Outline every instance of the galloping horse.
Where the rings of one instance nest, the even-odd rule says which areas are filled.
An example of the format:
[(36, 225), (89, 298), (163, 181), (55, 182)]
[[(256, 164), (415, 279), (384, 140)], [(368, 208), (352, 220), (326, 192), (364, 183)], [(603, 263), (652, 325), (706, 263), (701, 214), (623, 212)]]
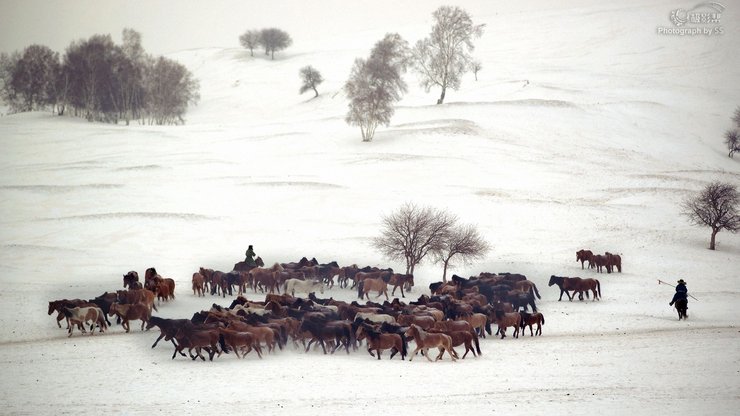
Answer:
[(593, 252), (590, 250), (586, 250), (582, 249), (576, 252), (576, 262), (580, 261), (582, 265), (582, 269), (584, 269), (584, 262), (588, 261), (589, 265), (589, 268), (591, 268), (593, 263)]
[(372, 350), (376, 351), (378, 360), (381, 360), (381, 350), (391, 349), (390, 359), (400, 352), (403, 361), (407, 353), (407, 345), (404, 338), (395, 333), (383, 333), (375, 331), (370, 325), (365, 324), (361, 324), (358, 329), (356, 334), (358, 342), (366, 338), (367, 338), (368, 352), (371, 356), (375, 357)]
[(409, 361), (412, 361), (413, 357), (417, 352), (422, 351), (428, 360), (432, 361), (428, 353), (429, 348), (438, 348), (440, 352), (434, 361), (438, 361), (446, 351), (454, 363), (459, 356), (452, 346), (452, 340), (450, 336), (442, 333), (428, 333), (413, 323), (404, 334), (407, 338), (412, 336), (417, 346), (411, 355)]
[(365, 296), (369, 301), (369, 297), (368, 293), (371, 291), (376, 291), (379, 293), (375, 298), (379, 298), (383, 293), (388, 301), (389, 299), (387, 292), (387, 283), (383, 279), (379, 278), (366, 278), (358, 283), (358, 296), (361, 300)]
[[(151, 316), (148, 321), (145, 329), (148, 330), (156, 326), (161, 330), (160, 335), (154, 343), (151, 348), (154, 348), (161, 339), (165, 337), (165, 341), (171, 341), (173, 345), (177, 348), (177, 345), (174, 339), (175, 335), (181, 326), (192, 323), (189, 319), (166, 319), (155, 316)], [(184, 352), (179, 352), (184, 356)]]

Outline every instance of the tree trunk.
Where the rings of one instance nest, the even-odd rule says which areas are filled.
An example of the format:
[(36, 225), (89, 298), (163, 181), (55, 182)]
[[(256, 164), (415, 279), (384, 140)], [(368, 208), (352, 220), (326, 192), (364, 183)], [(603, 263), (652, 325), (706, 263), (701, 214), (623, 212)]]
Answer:
[(318, 97), (319, 94), (316, 88), (314, 87), (312, 87), (315, 93), (315, 97), (314, 98)]
[(715, 246), (716, 234), (721, 230), (713, 228), (711, 236), (710, 245), (709, 249), (711, 250), (715, 250)]
[(449, 259), (443, 261), (443, 283), (447, 283), (446, 272), (448, 267)]
[(444, 101), (446, 89), (443, 85), (442, 90), (440, 97), (437, 102), (438, 105), (443, 103)]

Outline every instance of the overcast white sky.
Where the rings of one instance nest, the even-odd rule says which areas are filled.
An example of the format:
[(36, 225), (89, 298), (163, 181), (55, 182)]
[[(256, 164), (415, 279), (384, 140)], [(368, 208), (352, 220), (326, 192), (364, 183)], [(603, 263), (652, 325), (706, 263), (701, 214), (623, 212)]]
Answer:
[(0, 0), (0, 52), (11, 52), (22, 49), (34, 43), (41, 44), (61, 53), (73, 40), (86, 39), (95, 34), (111, 34), (115, 42), (119, 43), (123, 28), (130, 27), (142, 33), (144, 49), (153, 54), (163, 54), (198, 47), (239, 47), (238, 36), (247, 30), (268, 27), (279, 27), (289, 32), (296, 43), (309, 42), (311, 38), (367, 30), (392, 30), (403, 22), (405, 16), (422, 14), (431, 17), (431, 12), (442, 4), (461, 4), (472, 14), (478, 5), (486, 5), (486, 1), (373, 0), (369, 1), (329, 0), (239, 0), (211, 0), (207, 1), (182, 0)]

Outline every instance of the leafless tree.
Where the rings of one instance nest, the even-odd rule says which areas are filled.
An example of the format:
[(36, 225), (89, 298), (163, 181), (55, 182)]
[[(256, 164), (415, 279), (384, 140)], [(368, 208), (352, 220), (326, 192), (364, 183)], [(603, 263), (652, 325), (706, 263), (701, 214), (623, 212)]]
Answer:
[(684, 201), (683, 208), (683, 214), (687, 216), (690, 222), (695, 225), (711, 227), (712, 231), (709, 250), (715, 250), (715, 238), (718, 232), (724, 229), (730, 232), (737, 232), (740, 228), (740, 213), (738, 213), (738, 204), (740, 200), (737, 190), (735, 186), (727, 183), (717, 182), (713, 182), (706, 186), (699, 194)]
[(434, 86), (441, 86), (441, 95), (436, 104), (443, 104), (447, 88), (455, 90), (459, 88), (462, 75), (468, 70), (471, 59), (470, 53), (474, 48), (473, 39), (482, 36), (485, 25), (474, 25), (470, 16), (462, 9), (456, 6), (442, 6), (433, 13), (435, 24), (429, 37), (418, 41), (412, 51), (414, 69), (421, 74), (421, 84), (427, 92)]
[(381, 235), (373, 240), (373, 246), (379, 250), (387, 258), (394, 260), (404, 260), (406, 264), (406, 274), (413, 274), (416, 265), (423, 261), (428, 254), (441, 250), (444, 246), (444, 242), (448, 239), (451, 229), (457, 220), (455, 216), (445, 211), (430, 207), (420, 207), (412, 203), (405, 203), (394, 212), (382, 218), (382, 228)]
[(368, 60), (356, 59), (351, 72), (349, 80), (345, 83), (344, 90), (350, 101), (349, 106), (349, 111), (345, 119), (348, 124), (360, 127), (363, 141), (369, 141), (373, 139), (376, 128), (381, 124), (388, 125), (394, 112), (393, 103), (399, 100), (407, 88), (402, 76), (406, 69), (408, 61), (408, 45), (398, 34), (388, 34), (375, 45)]
[(460, 259), (463, 264), (468, 264), (472, 261), (484, 257), (490, 249), (489, 245), (482, 237), (474, 225), (466, 225), (462, 226), (454, 226), (450, 231), (447, 238), (443, 239), (441, 247), (435, 252), (435, 256), (443, 265), (443, 282), (447, 282), (446, 274), (448, 267), (454, 266), (451, 262), (452, 258), (456, 256)]
[(478, 80), (477, 75), (477, 74), (481, 69), (482, 71), (482, 63), (479, 61), (476, 60), (471, 62), (470, 67), (471, 70), (474, 74), (476, 82)]
[(261, 36), (260, 32), (256, 30), (249, 30), (243, 34), (239, 38), (240, 44), (245, 48), (250, 50), (250, 55), (254, 57), (254, 49), (260, 46)]
[(311, 66), (306, 66), (300, 69), (300, 75), (302, 83), (299, 93), (302, 94), (307, 91), (311, 89), (315, 92), (315, 97), (318, 97), (319, 94), (316, 87), (323, 82), (323, 78), (318, 70), (317, 70)]

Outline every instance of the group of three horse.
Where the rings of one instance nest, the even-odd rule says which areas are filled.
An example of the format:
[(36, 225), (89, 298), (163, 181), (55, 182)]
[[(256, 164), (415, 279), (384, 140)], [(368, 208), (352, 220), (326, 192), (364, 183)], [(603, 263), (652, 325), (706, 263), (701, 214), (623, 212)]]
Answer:
[(608, 273), (613, 273), (615, 267), (620, 274), (622, 271), (621, 257), (620, 255), (607, 252), (603, 255), (597, 254), (595, 255), (591, 250), (581, 249), (576, 252), (576, 261), (582, 263), (582, 269), (586, 268), (584, 265), (587, 261), (589, 269), (593, 269), (595, 268), (598, 273), (602, 273), (604, 269)]

